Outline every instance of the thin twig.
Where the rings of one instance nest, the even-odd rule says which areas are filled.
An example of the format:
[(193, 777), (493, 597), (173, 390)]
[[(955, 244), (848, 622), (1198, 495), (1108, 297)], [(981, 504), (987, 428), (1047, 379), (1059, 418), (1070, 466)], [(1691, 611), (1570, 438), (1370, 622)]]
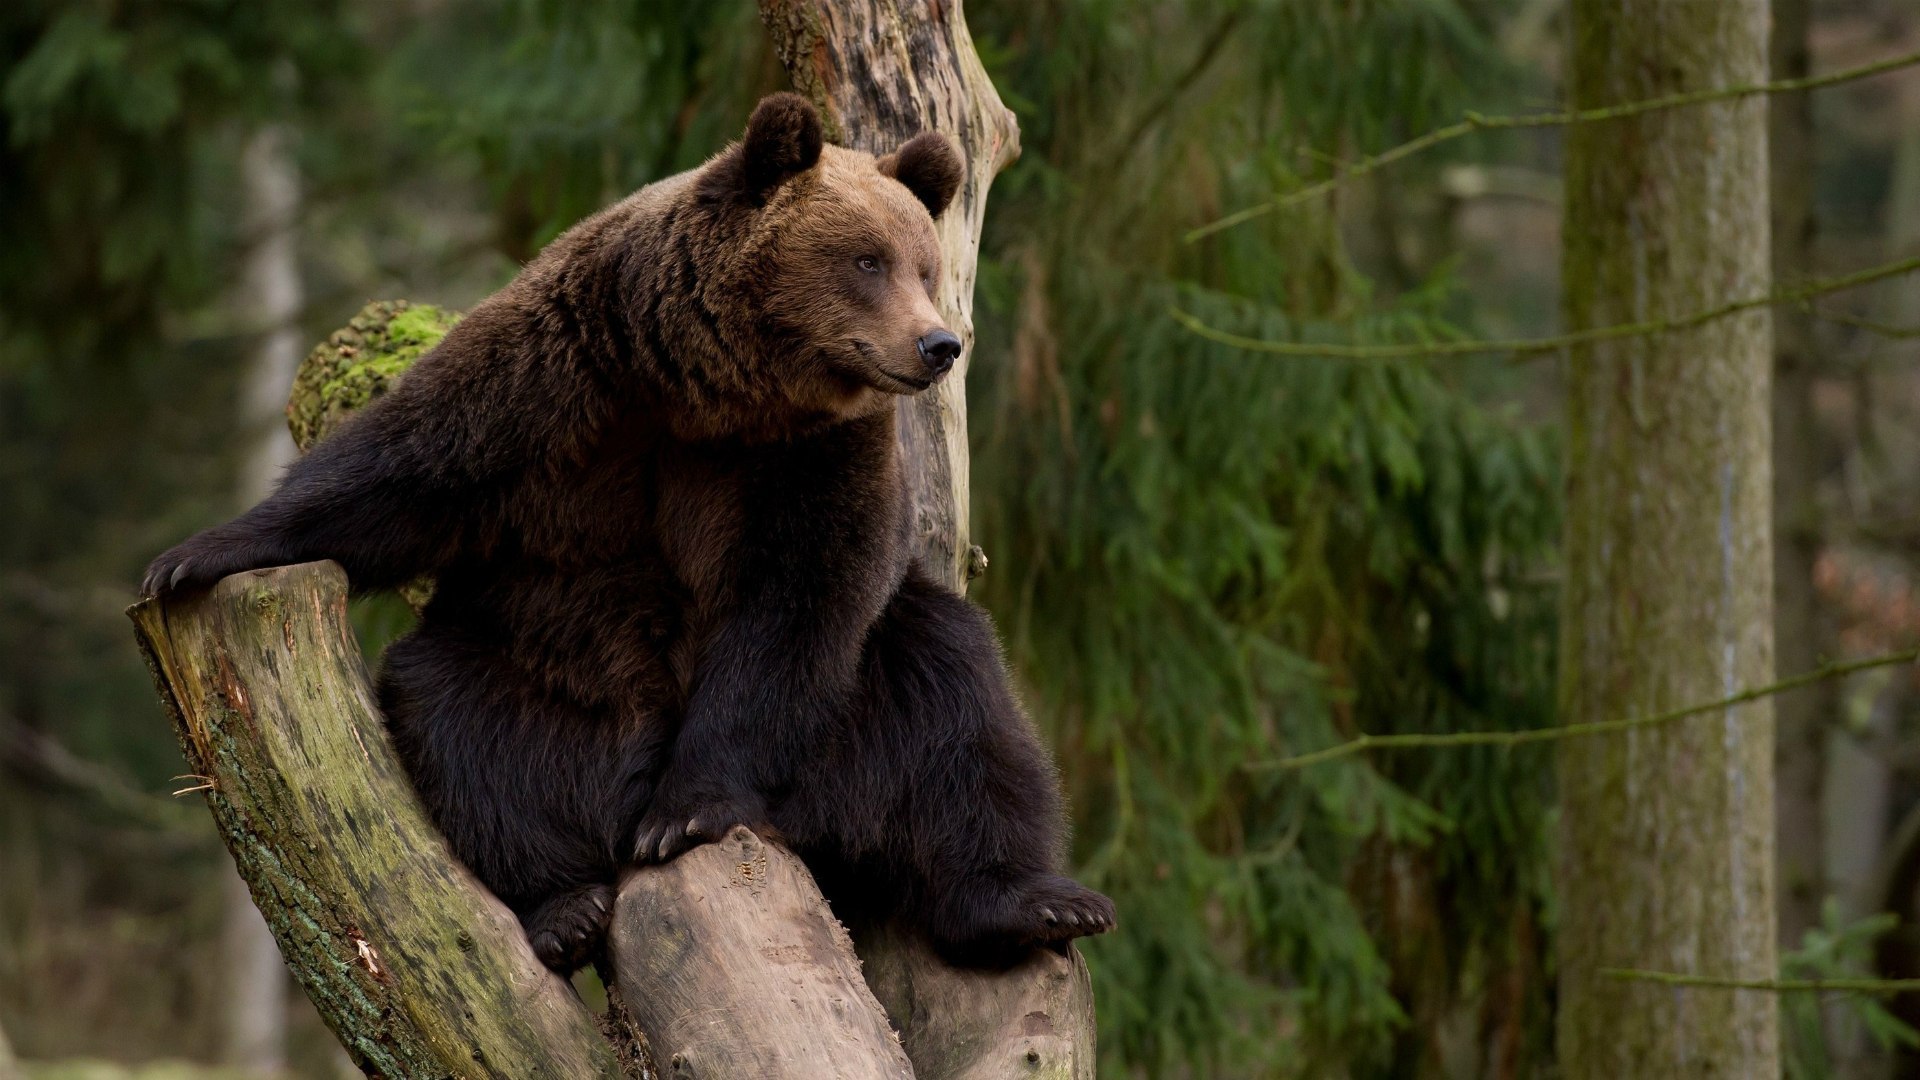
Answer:
[(1682, 93), (1600, 108), (1519, 116), (1490, 116), (1468, 111), (1460, 122), (1429, 132), (1383, 152), (1337, 168), (1333, 176), (1289, 194), (1239, 211), (1184, 234), (1189, 243), (1276, 211), (1324, 195), (1345, 181), (1478, 131), (1526, 129), (1623, 119), (1651, 112), (1767, 94), (1816, 90), (1852, 80), (1870, 77), (1920, 63), (1920, 50), (1819, 76)]
[(1831, 978), (1827, 979), (1749, 979), (1696, 975), (1636, 969), (1601, 969), (1599, 974), (1604, 977), (1677, 986), (1781, 992), (1839, 992), (1877, 994), (1895, 994), (1920, 991), (1920, 979)]
[(1809, 307), (1810, 313), (1819, 319), (1851, 327), (1885, 338), (1898, 340), (1920, 338), (1920, 326), (1903, 326), (1890, 324), (1853, 315), (1847, 313)]
[(1474, 339), (1442, 342), (1375, 345), (1281, 342), (1243, 336), (1213, 327), (1179, 308), (1168, 309), (1176, 322), (1197, 335), (1221, 344), (1272, 355), (1360, 360), (1432, 358), (1487, 354), (1514, 354), (1516, 358), (1536, 355), (1571, 346), (1691, 329), (1728, 316), (1771, 306), (1803, 303), (1815, 297), (1845, 290), (1920, 270), (1920, 255), (1833, 278), (1821, 279), (1756, 297), (1750, 297), (1680, 317), (1595, 327), (1546, 338), (1520, 339)]
[(171, 829), (189, 826), (191, 821), (164, 800), (135, 786), (117, 771), (76, 754), (52, 736), (34, 729), (4, 713), (0, 713), (0, 767), (29, 779), (56, 784), (85, 795), (102, 806), (151, 826)]
[(1690, 705), (1642, 717), (1569, 724), (1548, 728), (1522, 730), (1378, 735), (1363, 734), (1347, 742), (1310, 753), (1273, 761), (1249, 763), (1243, 767), (1252, 770), (1297, 769), (1347, 757), (1369, 750), (1477, 746), (1510, 747), (1553, 740), (1621, 732), (1656, 726), (1733, 706), (1864, 670), (1920, 660), (1920, 648), (1912, 648), (1888, 654), (1826, 665), (1815, 670), (1706, 703)]

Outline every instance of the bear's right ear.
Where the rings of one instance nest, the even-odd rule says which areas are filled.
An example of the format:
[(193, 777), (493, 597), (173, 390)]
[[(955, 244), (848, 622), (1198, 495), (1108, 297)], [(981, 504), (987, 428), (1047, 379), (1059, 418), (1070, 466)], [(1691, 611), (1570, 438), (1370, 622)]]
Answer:
[(812, 168), (818, 161), (822, 152), (823, 136), (820, 118), (812, 103), (796, 94), (781, 91), (765, 97), (751, 115), (740, 148), (741, 178), (751, 196), (761, 197), (792, 176)]

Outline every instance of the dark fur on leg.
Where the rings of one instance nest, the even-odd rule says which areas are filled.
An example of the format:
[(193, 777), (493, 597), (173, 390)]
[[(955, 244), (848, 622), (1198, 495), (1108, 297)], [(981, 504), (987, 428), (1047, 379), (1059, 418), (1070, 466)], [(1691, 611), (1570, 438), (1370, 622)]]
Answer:
[[(1115, 919), (1111, 900), (1058, 874), (1066, 829), (1056, 778), (1027, 718), (1013, 697), (991, 625), (979, 609), (914, 573), (906, 580), (869, 636), (860, 695), (831, 754), (796, 783), (794, 796), (775, 812), (774, 820), (818, 866), (831, 899), (851, 912), (889, 894), (902, 914), (922, 925), (942, 954), (955, 963), (994, 966), (1015, 962), (1026, 950), (1112, 929)], [(891, 887), (875, 890), (875, 872), (889, 874)]]
[(395, 745), (427, 808), (457, 854), (491, 890), (520, 915), (534, 949), (545, 964), (565, 974), (593, 959), (602, 947), (612, 903), (612, 883), (625, 861), (622, 845), (649, 796), (661, 756), (662, 725), (643, 718), (581, 706), (550, 694), (499, 648), (464, 631), (443, 628), (430, 607), (425, 627), (390, 647), (380, 682), (382, 705)]
[(574, 888), (552, 896), (523, 918), (523, 927), (538, 958), (548, 967), (563, 974), (569, 973), (595, 960), (603, 952), (615, 895), (612, 885), (594, 884)]

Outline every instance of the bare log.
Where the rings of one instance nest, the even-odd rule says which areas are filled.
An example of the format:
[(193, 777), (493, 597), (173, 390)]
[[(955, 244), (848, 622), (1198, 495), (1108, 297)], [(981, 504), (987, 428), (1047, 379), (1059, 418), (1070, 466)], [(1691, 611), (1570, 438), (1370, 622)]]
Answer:
[(295, 976), (362, 1071), (389, 1080), (440, 1080), (447, 1077), (554, 1078), (619, 1077), (616, 1058), (573, 991), (535, 959), (515, 917), (462, 869), (423, 812), (388, 742), (346, 614), (346, 577), (337, 564), (317, 563), (230, 576), (204, 595), (140, 603), (129, 611), (192, 774), (181, 781), (182, 790), (200, 790)]
[(769, 1080), (894, 1080), (915, 1075), (886, 1017), (863, 981), (851, 942), (798, 858), (738, 827), (721, 842), (698, 848), (665, 865), (635, 871), (621, 888), (611, 943), (617, 985), (627, 988), (626, 1006), (648, 1038), (664, 1074), (671, 1077), (754, 1077)]
[(903, 1044), (920, 1080), (1005, 1080), (1016, 1077), (1050, 1080), (1087, 1080), (1095, 1075), (1095, 1019), (1090, 974), (1078, 955), (1038, 950), (1015, 968), (1004, 972), (959, 969), (943, 963), (919, 937), (894, 926), (859, 929), (854, 943), (865, 964), (866, 982), (901, 1032)]

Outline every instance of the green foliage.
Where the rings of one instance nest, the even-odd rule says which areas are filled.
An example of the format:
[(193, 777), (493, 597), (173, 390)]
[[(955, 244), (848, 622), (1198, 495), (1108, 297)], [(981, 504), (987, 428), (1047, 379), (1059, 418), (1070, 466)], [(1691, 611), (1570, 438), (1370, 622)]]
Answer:
[(474, 156), (493, 196), (499, 244), (523, 260), (568, 225), (647, 182), (690, 166), (737, 135), (742, 119), (760, 95), (785, 85), (752, 3), (657, 3), (650, 0), (485, 0), (463, 6), (461, 17), (433, 20), (406, 34), (384, 74), (384, 93), (414, 130), (440, 149)]
[[(1891, 1013), (1882, 999), (1866, 994), (1849, 994), (1833, 999), (1844, 1003), (1843, 1011), (1826, 1010), (1827, 998), (1814, 993), (1791, 993), (1782, 995), (1782, 1025), (1786, 1036), (1783, 1069), (1789, 1080), (1823, 1080), (1848, 1074), (1842, 1063), (1835, 1062), (1829, 1042), (1830, 1025), (1853, 1025), (1881, 1050), (1920, 1048), (1920, 1032)], [(1815, 979), (1869, 977), (1874, 970), (1874, 952), (1880, 939), (1899, 926), (1898, 916), (1884, 913), (1848, 922), (1837, 900), (1830, 896), (1822, 905), (1822, 925), (1807, 931), (1799, 948), (1781, 956), (1781, 979)]]
[[(1537, 752), (1411, 755), (1278, 776), (1239, 767), (1371, 732), (1535, 727), (1551, 723), (1552, 595), (1538, 580), (1557, 535), (1556, 452), (1547, 436), (1473, 402), (1493, 370), (1281, 362), (1221, 348), (1188, 335), (1162, 314), (1175, 301), (1215, 325), (1258, 336), (1376, 340), (1453, 336), (1461, 301), (1442, 274), (1397, 297), (1379, 298), (1350, 259), (1335, 222), (1308, 211), (1185, 249), (1178, 234), (1213, 211), (1290, 185), (1289, 156), (1260, 146), (1372, 139), (1379, 116), (1418, 122), (1456, 109), (1462, 71), (1489, 60), (1481, 31), (1451, 3), (1177, 5), (1145, 10), (1066, 2), (971, 10), (977, 35), (1024, 46), (991, 54), (996, 81), (1021, 108), (1025, 156), (994, 190), (982, 335), (973, 373), (977, 537), (995, 559), (977, 594), (997, 613), (1037, 715), (1058, 746), (1076, 810), (1081, 871), (1120, 903), (1121, 932), (1085, 947), (1098, 982), (1107, 1065), (1159, 1074), (1397, 1075), (1435, 1052), (1435, 1028), (1457, 1010), (1484, 1008), (1489, 1048), (1537, 1059), (1544, 1046), (1543, 919), (1547, 758)], [(1158, 20), (1184, 14), (1202, 27), (1165, 49)], [(1394, 55), (1394, 64), (1348, 63), (1371, 49)], [(1261, 63), (1284, 43), (1287, 66)]]

